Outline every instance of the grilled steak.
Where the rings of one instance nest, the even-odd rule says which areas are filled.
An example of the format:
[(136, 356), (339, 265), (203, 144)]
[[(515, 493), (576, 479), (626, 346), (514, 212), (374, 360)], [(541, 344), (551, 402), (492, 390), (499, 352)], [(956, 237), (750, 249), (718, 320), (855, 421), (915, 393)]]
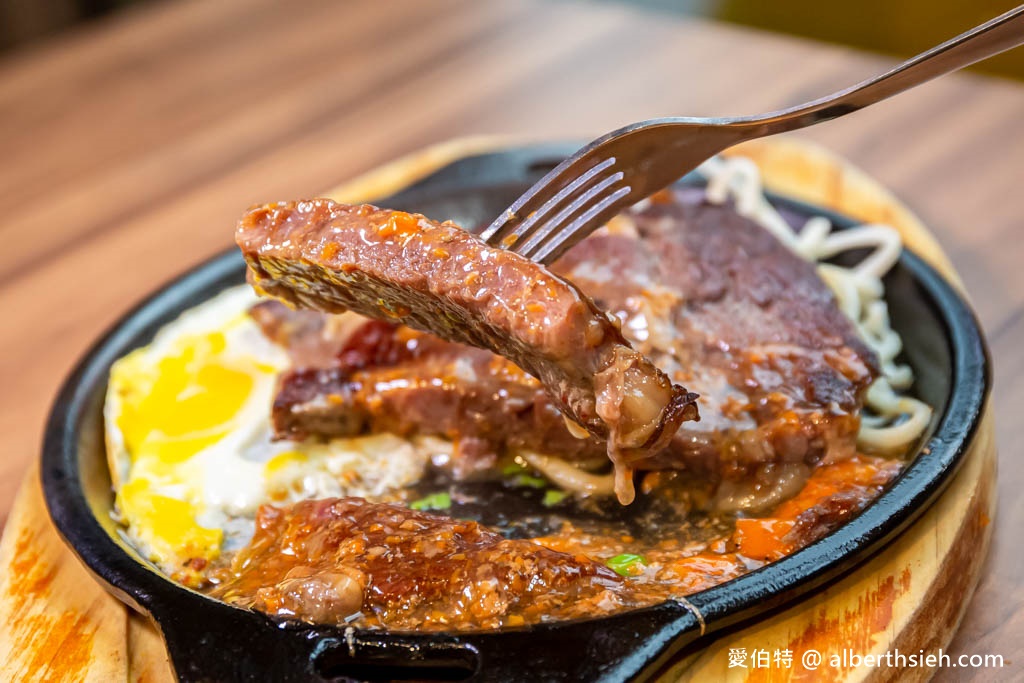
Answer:
[[(270, 338), (288, 349), (296, 367), (283, 375), (271, 414), (277, 436), (299, 440), (312, 436), (350, 436), (362, 433), (389, 432), (405, 436), (428, 434), (448, 438), (457, 446), (451, 467), (460, 478), (491, 468), (505, 447), (552, 451), (575, 458), (602, 458), (606, 446), (596, 438), (569, 432), (562, 416), (537, 380), (509, 361), (486, 350), (450, 342), (396, 324), (362, 318), (356, 327), (313, 311), (293, 310), (276, 301), (263, 301), (250, 312)], [(333, 326), (335, 334), (324, 333)]]
[(628, 595), (626, 582), (611, 569), (580, 554), (557, 552), (528, 540), (511, 540), (472, 521), (463, 521), (389, 504), (367, 502), (357, 497), (300, 502), (285, 510), (261, 506), (252, 543), (237, 554), (211, 594), (225, 601), (276, 615), (323, 623), (340, 623), (361, 612), (365, 624), (396, 629), (423, 630), (480, 629), (540, 622), (557, 613), (566, 619), (610, 612), (634, 601), (638, 604), (654, 602), (650, 597)]
[[(699, 190), (685, 189), (659, 195), (643, 209), (634, 209), (573, 249), (553, 268), (620, 318), (624, 335), (674, 379), (701, 393), (701, 422), (685, 424), (665, 448), (633, 464), (639, 469), (683, 470), (687, 480), (705, 482), (711, 508), (761, 510), (796, 491), (818, 461), (842, 459), (854, 453), (863, 393), (877, 373), (876, 361), (810, 265), (792, 254), (760, 227), (728, 207), (708, 204)], [(598, 439), (574, 439), (533, 379), (491, 354), (392, 326), (384, 337), (368, 328), (334, 325), (329, 363), (310, 362), (302, 347), (310, 338), (293, 322), (291, 338), (275, 337), (291, 350), (297, 370), (284, 378), (275, 407), (275, 427), (281, 435), (342, 435), (354, 430), (390, 430), (405, 434), (434, 434), (459, 439), (465, 469), (488, 465), (490, 457), (508, 447), (523, 447), (574, 460), (591, 460), (602, 451)], [(277, 307), (264, 313), (264, 327), (274, 338), (272, 320), (302, 314), (315, 319), (307, 324), (325, 326), (321, 314), (289, 310), (279, 304), (261, 304)], [(416, 351), (400, 356), (379, 352), (403, 340)]]
[(637, 467), (683, 469), (715, 483), (715, 507), (729, 509), (762, 508), (796, 493), (818, 461), (846, 458), (855, 452), (862, 396), (878, 372), (877, 360), (835, 303), (834, 296), (815, 273), (815, 265), (796, 257), (761, 226), (739, 215), (732, 206), (708, 204), (701, 189), (687, 188), (663, 192), (641, 209), (628, 212), (620, 222), (624, 230), (595, 235), (568, 253), (554, 268), (623, 320), (623, 333), (675, 380), (699, 391), (702, 422), (684, 425), (669, 446)]
[(248, 263), (251, 281), (257, 289), (298, 306), (332, 312), (352, 311), (434, 333), (442, 338), (495, 351), (539, 379), (557, 406), (589, 432), (608, 441), (608, 454), (616, 468), (616, 493), (623, 504), (632, 501), (632, 463), (665, 446), (683, 421), (696, 419), (695, 395), (672, 383), (656, 366), (632, 348), (610, 319), (573, 285), (517, 254), (492, 248), (454, 224), (433, 222), (421, 216), (364, 206), (345, 206), (327, 199), (266, 205), (249, 211), (239, 223), (236, 239)]

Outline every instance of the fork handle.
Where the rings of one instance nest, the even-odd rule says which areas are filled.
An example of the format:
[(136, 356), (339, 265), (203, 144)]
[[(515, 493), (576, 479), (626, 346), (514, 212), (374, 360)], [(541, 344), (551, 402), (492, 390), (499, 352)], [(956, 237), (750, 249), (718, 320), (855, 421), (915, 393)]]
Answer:
[(737, 124), (755, 129), (755, 137), (799, 129), (855, 111), (938, 77), (1024, 44), (1024, 4), (914, 57), (885, 73), (833, 94), (804, 104), (776, 112), (733, 120)]

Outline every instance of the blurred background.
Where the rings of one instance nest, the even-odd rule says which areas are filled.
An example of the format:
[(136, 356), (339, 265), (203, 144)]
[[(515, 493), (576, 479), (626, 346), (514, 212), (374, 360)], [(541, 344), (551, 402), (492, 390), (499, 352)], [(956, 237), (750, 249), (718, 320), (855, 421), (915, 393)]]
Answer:
[[(855, 2), (808, 0), (588, 0), (595, 3), (637, 5), (672, 14), (706, 17), (826, 41), (897, 56), (910, 56), (1018, 5), (1016, 0), (862, 0)], [(8, 51), (135, 5), (174, 0), (0, 0), (0, 51)], [(1024, 81), (1024, 51), (1018, 50), (986, 61), (974, 70)]]

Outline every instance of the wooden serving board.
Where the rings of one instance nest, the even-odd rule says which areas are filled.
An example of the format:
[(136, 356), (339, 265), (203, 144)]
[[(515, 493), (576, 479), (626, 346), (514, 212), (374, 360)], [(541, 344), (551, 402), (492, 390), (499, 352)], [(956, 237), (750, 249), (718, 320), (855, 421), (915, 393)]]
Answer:
[[(662, 675), (663, 681), (856, 681), (925, 680), (934, 672), (928, 668), (908, 669), (828, 664), (829, 655), (847, 650), (863, 656), (899, 649), (902, 653), (935, 652), (949, 644), (976, 585), (990, 539), (995, 505), (995, 446), (991, 410), (987, 411), (978, 437), (960, 472), (936, 504), (909, 530), (883, 552), (846, 577), (770, 618), (722, 636), (700, 652), (672, 664)], [(36, 469), (27, 476), (16, 499), (0, 545), (0, 679), (7, 681), (71, 680), (90, 681), (169, 681), (174, 679), (159, 635), (148, 621), (122, 605), (98, 584), (63, 544), (47, 516)], [(827, 151), (789, 137), (751, 143), (731, 152), (750, 156), (761, 168), (770, 189), (870, 222), (888, 223), (900, 229), (906, 243), (959, 286), (959, 279), (933, 237), (915, 216), (873, 180)], [(331, 192), (329, 196), (350, 201), (388, 194), (456, 158), (511, 145), (512, 141), (473, 137), (442, 144), (391, 163)], [(805, 667), (802, 656), (813, 648), (826, 660), (816, 669)], [(745, 667), (729, 666), (741, 659)]]

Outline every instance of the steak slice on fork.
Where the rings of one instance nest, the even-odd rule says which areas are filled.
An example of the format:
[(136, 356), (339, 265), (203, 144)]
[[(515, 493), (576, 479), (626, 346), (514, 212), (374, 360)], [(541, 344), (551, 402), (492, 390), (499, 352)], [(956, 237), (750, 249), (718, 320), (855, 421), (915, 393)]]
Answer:
[(675, 384), (649, 360), (631, 347), (612, 320), (575, 286), (541, 266), (514, 253), (490, 247), (475, 236), (450, 223), (438, 223), (417, 215), (365, 206), (349, 206), (321, 199), (260, 206), (249, 211), (240, 221), (235, 238), (248, 264), (251, 283), (260, 291), (299, 307), (334, 313), (351, 311), (433, 333), (444, 339), (492, 350), (538, 378), (559, 409), (589, 432), (608, 442), (608, 454), (616, 469), (616, 494), (624, 504), (633, 500), (632, 463), (665, 446), (684, 420), (697, 419), (696, 396)]

